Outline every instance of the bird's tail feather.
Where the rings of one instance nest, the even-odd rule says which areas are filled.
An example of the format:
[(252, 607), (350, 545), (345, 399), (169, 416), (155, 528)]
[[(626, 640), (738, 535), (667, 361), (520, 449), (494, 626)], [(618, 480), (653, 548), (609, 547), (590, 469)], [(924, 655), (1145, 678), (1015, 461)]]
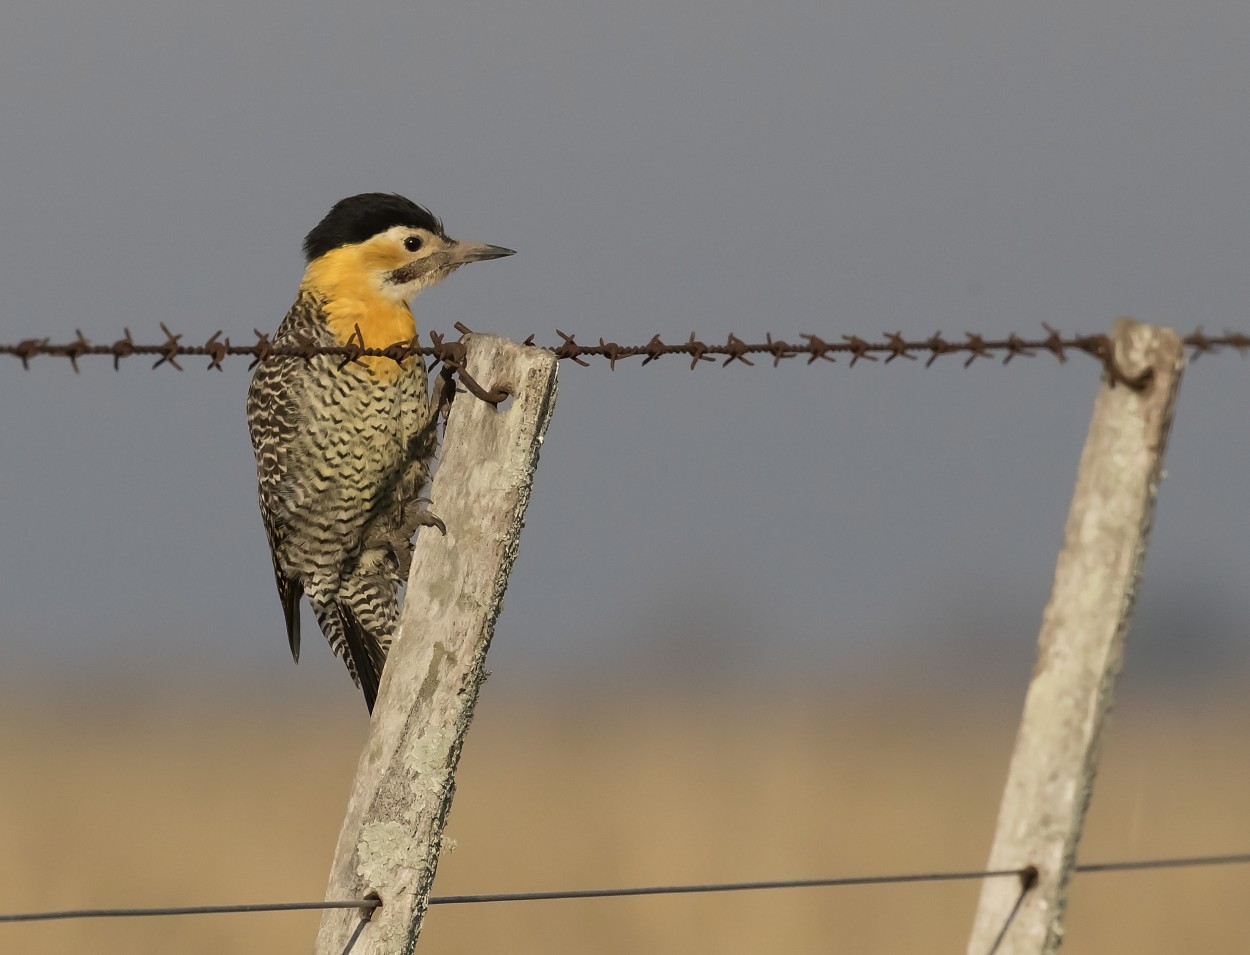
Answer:
[(342, 601), (335, 601), (335, 610), (341, 626), (350, 663), (364, 696), (370, 714), (374, 708), (386, 655), (382, 646), (376, 637), (365, 630), (349, 605)]
[(375, 704), (386, 653), (387, 634), (372, 626), (373, 621), (362, 618), (360, 612), (354, 609), (348, 596), (341, 595), (310, 600), (321, 628), (335, 654), (343, 659), (353, 680), (363, 693), (370, 713)]

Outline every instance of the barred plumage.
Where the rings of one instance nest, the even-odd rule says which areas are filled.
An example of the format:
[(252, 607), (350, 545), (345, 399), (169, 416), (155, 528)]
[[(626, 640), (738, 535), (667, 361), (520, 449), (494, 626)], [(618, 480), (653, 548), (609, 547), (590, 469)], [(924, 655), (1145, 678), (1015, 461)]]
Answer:
[[(273, 358), (258, 364), (248, 393), (247, 412), (257, 463), (261, 511), (268, 537), (292, 655), (299, 660), (299, 597), (306, 594), (333, 652), (342, 657), (372, 710), (386, 654), (398, 623), (398, 589), (410, 566), (413, 533), (423, 524), (437, 523), (420, 498), (435, 450), (437, 417), (432, 408), (422, 359), (371, 359), (344, 364), (338, 357), (320, 356), (309, 359)], [(342, 344), (358, 332), (367, 347), (381, 347), (416, 334), (408, 304), (413, 295), (468, 262), (510, 254), (510, 250), (449, 240), (432, 214), (401, 197), (370, 194), (341, 201), (305, 241), (310, 259), (298, 297), (272, 340), (276, 343)]]

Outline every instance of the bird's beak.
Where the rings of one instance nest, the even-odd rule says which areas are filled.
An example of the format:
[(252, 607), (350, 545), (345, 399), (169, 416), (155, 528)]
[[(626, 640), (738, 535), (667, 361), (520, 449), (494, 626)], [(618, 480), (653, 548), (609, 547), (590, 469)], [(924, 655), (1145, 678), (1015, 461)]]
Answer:
[(455, 265), (459, 265), (509, 256), (515, 254), (514, 250), (492, 245), (462, 241), (456, 240), (448, 251), (451, 261)]

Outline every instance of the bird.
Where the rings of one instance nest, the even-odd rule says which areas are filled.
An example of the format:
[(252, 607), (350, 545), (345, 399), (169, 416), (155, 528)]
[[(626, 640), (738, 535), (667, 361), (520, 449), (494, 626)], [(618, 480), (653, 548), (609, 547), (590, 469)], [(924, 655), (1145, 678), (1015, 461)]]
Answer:
[[(437, 448), (438, 407), (431, 400), (426, 368), (419, 354), (401, 359), (362, 356), (345, 362), (343, 355), (269, 356), (258, 362), (247, 393), (246, 413), (257, 466), (260, 505), (292, 657), (298, 663), (300, 651), (300, 598), (305, 595), (333, 652), (343, 659), (372, 714), (385, 660), (399, 621), (398, 589), (411, 565), (413, 536), (421, 526), (446, 530), (422, 496)], [(426, 208), (396, 193), (364, 193), (339, 200), (303, 240), (306, 268), (293, 304), (270, 341), (275, 345), (384, 347), (417, 338), (411, 299), (466, 264), (509, 256), (514, 250), (449, 238), (441, 221)]]

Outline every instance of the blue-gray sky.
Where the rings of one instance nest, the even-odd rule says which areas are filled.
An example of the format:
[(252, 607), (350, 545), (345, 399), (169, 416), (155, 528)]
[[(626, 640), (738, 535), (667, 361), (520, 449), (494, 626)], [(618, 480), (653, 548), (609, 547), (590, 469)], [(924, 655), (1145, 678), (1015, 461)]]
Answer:
[[(469, 268), (416, 301), (419, 328), (469, 327), (554, 342), (556, 327), (588, 340), (819, 334), (874, 333), (1100, 331), (1121, 314), (1186, 329), (1249, 328), (1250, 6), (1235, 2), (747, 2), (527, 3), (523, 4), (75, 2), (11, 6), (0, 23), (0, 338), (157, 336), (160, 320), (192, 340), (276, 328), (301, 277), (300, 239), (337, 198), (365, 190), (398, 191), (432, 207), (453, 234), (519, 249), (517, 257)], [(692, 669), (759, 663), (814, 672), (904, 661), (1026, 659), (1047, 591), (1098, 374), (1090, 359), (1012, 364), (784, 365), (689, 370), (681, 360), (585, 369), (567, 364), (496, 646), (494, 668), (605, 668), (633, 658)], [(0, 362), (0, 649), (6, 670), (150, 665), (170, 673), (243, 666), (292, 689), (336, 667), (318, 640), (292, 670), (259, 517), (243, 410), (245, 361), (211, 374), (193, 360), (182, 374), (93, 359), (76, 376), (65, 361)], [(1250, 367), (1234, 355), (1200, 359), (1185, 381), (1143, 594), (1136, 651), (1185, 671), (1194, 659), (1245, 661), (1250, 547), (1245, 508)]]

